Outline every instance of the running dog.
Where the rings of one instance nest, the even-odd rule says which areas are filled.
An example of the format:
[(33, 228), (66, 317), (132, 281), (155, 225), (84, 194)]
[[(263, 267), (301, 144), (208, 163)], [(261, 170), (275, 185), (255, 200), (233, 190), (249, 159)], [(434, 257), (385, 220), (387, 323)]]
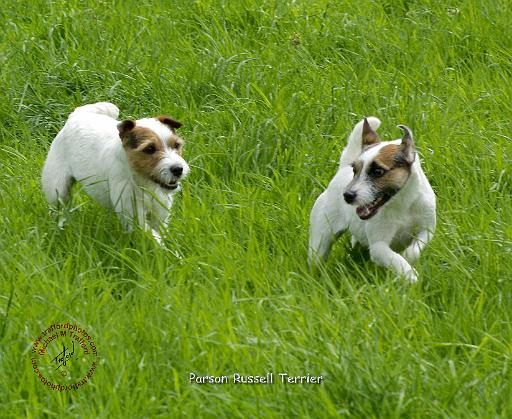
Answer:
[(69, 199), (71, 186), (77, 181), (81, 183), (85, 192), (103, 206), (114, 210), (127, 230), (132, 231), (134, 221), (140, 226), (151, 232), (157, 241), (162, 242), (158, 230), (166, 227), (173, 194), (180, 189), (179, 182), (189, 173), (189, 167), (182, 155), (184, 142), (175, 132), (182, 124), (167, 116), (130, 120), (118, 121), (119, 109), (111, 103), (101, 102), (78, 107), (72, 112), (63, 128), (52, 142), (42, 173), (42, 182), (43, 190), (50, 204), (55, 205), (60, 201), (65, 202)]
[(352, 247), (358, 243), (369, 248), (371, 260), (382, 266), (392, 268), (397, 275), (402, 275), (410, 282), (417, 282), (417, 274), (412, 266), (418, 259), (422, 250), (432, 238), (436, 224), (436, 204), (435, 195), (422, 169), (414, 148), (413, 135), (409, 128), (402, 125), (397, 126), (404, 132), (403, 138), (395, 141), (382, 141), (376, 132), (381, 121), (373, 116), (359, 122), (354, 128), (342, 153), (338, 171), (325, 190), (318, 198), (313, 207), (310, 218), (309, 262), (314, 265), (326, 260), (334, 242), (346, 229), (352, 234)]

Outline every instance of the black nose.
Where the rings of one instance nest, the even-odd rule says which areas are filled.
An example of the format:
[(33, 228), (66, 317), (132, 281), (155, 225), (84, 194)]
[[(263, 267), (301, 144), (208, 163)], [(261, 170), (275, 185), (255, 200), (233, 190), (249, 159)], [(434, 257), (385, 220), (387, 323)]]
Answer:
[(352, 191), (346, 191), (343, 195), (345, 200), (348, 204), (352, 204), (355, 200), (356, 196), (356, 193)]
[(169, 168), (172, 174), (178, 177), (182, 175), (183, 171), (183, 167), (181, 166), (173, 166)]

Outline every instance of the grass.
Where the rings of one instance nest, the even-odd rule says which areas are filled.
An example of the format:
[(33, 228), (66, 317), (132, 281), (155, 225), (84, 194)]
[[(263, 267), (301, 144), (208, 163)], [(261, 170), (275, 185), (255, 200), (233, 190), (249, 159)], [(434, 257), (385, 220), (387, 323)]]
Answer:
[[(225, 417), (512, 417), (511, 380), (512, 232), (511, 167), (512, 39), (509, 34), (512, 11), (506, 1), (296, 1), (148, 1), (37, 0), (30, 2), (7, 1), (0, 11), (0, 226), (0, 417)], [(313, 276), (306, 267), (308, 217), (312, 204), (336, 170), (339, 156), (352, 125), (366, 114), (379, 116), (385, 138), (399, 137), (398, 122), (412, 127), (423, 166), (438, 196), (438, 231), (417, 266), (421, 281), (413, 287), (367, 261), (366, 255), (350, 250), (348, 239), (341, 239), (323, 273)], [(126, 235), (114, 216), (76, 190), (63, 226), (51, 218), (39, 186), (41, 169), (49, 144), (75, 106), (102, 100), (117, 103), (124, 118), (168, 113), (185, 124), (181, 130), (192, 171), (174, 208), (164, 251), (142, 232)], [(52, 322), (80, 324), (93, 336), (101, 359), (91, 382), (78, 391), (58, 393), (41, 386), (30, 364), (32, 340)], [(189, 374), (263, 374), (268, 371), (325, 376), (325, 384), (219, 385), (189, 383)]]

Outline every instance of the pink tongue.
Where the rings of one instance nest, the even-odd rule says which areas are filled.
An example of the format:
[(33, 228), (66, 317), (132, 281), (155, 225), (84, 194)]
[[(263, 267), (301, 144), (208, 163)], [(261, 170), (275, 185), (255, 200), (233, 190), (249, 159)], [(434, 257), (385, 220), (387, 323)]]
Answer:
[(368, 206), (361, 206), (356, 208), (356, 212), (360, 217), (362, 216), (366, 216), (370, 214), (370, 211)]

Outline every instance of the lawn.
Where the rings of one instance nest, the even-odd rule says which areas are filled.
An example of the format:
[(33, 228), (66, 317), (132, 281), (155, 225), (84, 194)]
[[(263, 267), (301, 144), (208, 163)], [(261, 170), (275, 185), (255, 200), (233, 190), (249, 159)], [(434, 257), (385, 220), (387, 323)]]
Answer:
[[(0, 12), (0, 417), (63, 417), (103, 418), (202, 417), (501, 417), (512, 417), (512, 82), (512, 9), (507, 1), (378, 1), (206, 1), (5, 0)], [(438, 229), (418, 264), (419, 283), (412, 285), (368, 261), (366, 252), (351, 249), (348, 237), (340, 239), (324, 269), (314, 274), (307, 267), (308, 216), (314, 201), (335, 173), (339, 156), (354, 123), (371, 114), (384, 121), (379, 131), (386, 140), (402, 136), (396, 124), (411, 126), (423, 167), (438, 197)], [(108, 100), (120, 107), (122, 119), (167, 114), (181, 121), (191, 173), (175, 201), (163, 250), (145, 232), (125, 233), (116, 217), (75, 188), (72, 204), (59, 214), (51, 213), (40, 189), (40, 173), (50, 143), (75, 106)], [(49, 325), (68, 323), (81, 326), (93, 338), (99, 356), (93, 377), (80, 389), (59, 392), (43, 385), (32, 367), (32, 343)], [(263, 375), (274, 372), (274, 384), (192, 383), (189, 376)], [(323, 376), (323, 383), (281, 383), (279, 374)], [(68, 365), (71, 376), (85, 375), (84, 356)]]

